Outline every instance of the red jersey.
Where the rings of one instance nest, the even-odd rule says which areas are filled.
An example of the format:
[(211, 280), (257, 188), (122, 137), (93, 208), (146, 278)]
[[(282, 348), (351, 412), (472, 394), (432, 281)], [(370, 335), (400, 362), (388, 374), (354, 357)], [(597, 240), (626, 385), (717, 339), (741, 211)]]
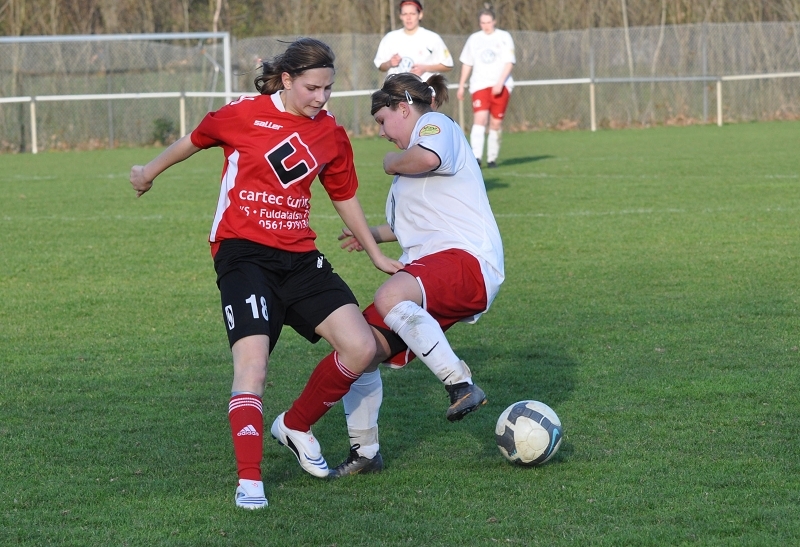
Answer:
[(217, 208), (209, 238), (212, 255), (216, 254), (220, 242), (225, 239), (243, 239), (279, 249), (297, 252), (314, 251), (316, 234), (309, 228), (310, 186), (317, 175), (332, 201), (345, 201), (355, 196), (358, 184), (351, 145), (344, 129), (337, 124), (333, 115), (322, 109), (313, 119), (285, 112), (279, 93), (251, 97), (243, 96), (214, 112), (208, 113), (191, 135), (192, 144), (202, 149), (218, 146), (223, 148), (225, 159)]

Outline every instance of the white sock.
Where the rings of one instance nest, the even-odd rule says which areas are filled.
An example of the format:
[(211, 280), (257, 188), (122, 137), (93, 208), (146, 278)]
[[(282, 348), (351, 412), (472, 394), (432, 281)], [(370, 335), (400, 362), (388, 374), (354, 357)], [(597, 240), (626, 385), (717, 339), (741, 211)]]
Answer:
[(362, 456), (373, 458), (379, 450), (378, 431), (378, 417), (383, 395), (380, 371), (376, 371), (362, 374), (351, 386), (349, 392), (342, 398), (351, 446), (358, 444), (360, 448), (356, 451)]
[(446, 385), (450, 385), (465, 382), (471, 383), (471, 375), (464, 362), (455, 355), (440, 325), (428, 312), (412, 301), (403, 301), (391, 309), (384, 319), (386, 325), (399, 335), (407, 345), (424, 364)]
[(495, 162), (499, 154), (501, 135), (501, 131), (497, 130), (490, 130), (488, 135), (487, 150), (487, 163), (491, 162)]
[(483, 157), (483, 151), (485, 135), (485, 126), (473, 125), (470, 134), (470, 141), (472, 150), (475, 157), (479, 160)]

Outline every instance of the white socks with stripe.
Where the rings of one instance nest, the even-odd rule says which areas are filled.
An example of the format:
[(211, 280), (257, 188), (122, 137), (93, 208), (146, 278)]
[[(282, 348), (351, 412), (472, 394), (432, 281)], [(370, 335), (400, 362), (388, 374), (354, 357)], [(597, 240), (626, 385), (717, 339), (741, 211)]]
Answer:
[(465, 382), (472, 383), (470, 371), (465, 365), (454, 353), (440, 325), (428, 312), (412, 301), (403, 301), (392, 308), (383, 320), (387, 326), (400, 336), (409, 348), (444, 384), (449, 385)]

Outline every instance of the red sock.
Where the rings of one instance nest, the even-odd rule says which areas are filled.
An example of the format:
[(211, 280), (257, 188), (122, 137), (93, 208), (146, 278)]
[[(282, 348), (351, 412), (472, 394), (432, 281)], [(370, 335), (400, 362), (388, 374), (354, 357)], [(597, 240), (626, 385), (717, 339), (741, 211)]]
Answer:
[(302, 393), (294, 402), (284, 417), (284, 423), (288, 428), (306, 432), (337, 402), (348, 392), (353, 382), (359, 378), (361, 374), (350, 371), (339, 361), (337, 352), (333, 352), (321, 360), (311, 375)]
[(253, 394), (246, 393), (232, 396), (229, 405), (229, 419), (232, 435), (238, 475), (240, 479), (245, 479), (257, 481), (261, 481), (261, 463), (263, 456), (263, 415), (261, 398)]

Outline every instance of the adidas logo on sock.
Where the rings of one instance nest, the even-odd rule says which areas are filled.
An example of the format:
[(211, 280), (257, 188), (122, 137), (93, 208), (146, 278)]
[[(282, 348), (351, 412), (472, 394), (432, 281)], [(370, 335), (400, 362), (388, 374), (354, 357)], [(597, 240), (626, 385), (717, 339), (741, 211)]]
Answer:
[(248, 425), (243, 428), (237, 433), (237, 436), (246, 436), (248, 435), (259, 436), (259, 432), (255, 429), (253, 425)]

